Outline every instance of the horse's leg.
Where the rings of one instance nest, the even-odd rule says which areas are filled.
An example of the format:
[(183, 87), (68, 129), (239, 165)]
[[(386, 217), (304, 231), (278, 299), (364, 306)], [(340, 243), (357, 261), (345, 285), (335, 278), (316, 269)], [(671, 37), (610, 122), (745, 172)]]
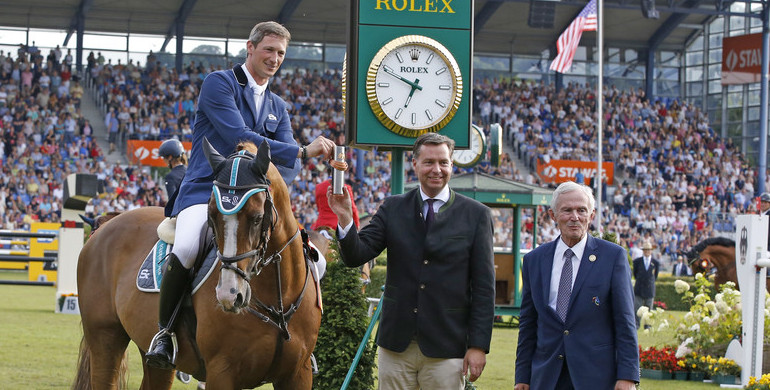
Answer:
[[(219, 375), (208, 372), (207, 373), (206, 381), (203, 388), (215, 389), (219, 389), (230, 390), (228, 389), (236, 390), (234, 382), (232, 373), (219, 374)], [(200, 383), (199, 386), (200, 389)]]
[(123, 376), (125, 372), (124, 361), (126, 348), (130, 340), (127, 334), (122, 328), (111, 328), (101, 329), (96, 332), (88, 332), (84, 335), (88, 340), (91, 350), (91, 355), (90, 359), (91, 367), (91, 381), (93, 390), (108, 389), (118, 389)]
[(276, 390), (311, 390), (313, 381), (312, 364), (309, 355), (307, 359), (298, 369), (294, 374), (273, 383), (273, 388)]
[(174, 377), (174, 370), (165, 370), (148, 366), (145, 362), (145, 355), (140, 349), (143, 371), (143, 377), (140, 389), (143, 390), (167, 390), (171, 389)]

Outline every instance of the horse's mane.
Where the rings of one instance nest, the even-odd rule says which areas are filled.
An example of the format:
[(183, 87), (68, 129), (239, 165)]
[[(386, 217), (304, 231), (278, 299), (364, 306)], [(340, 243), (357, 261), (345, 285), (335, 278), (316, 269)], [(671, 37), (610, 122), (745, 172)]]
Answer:
[(711, 237), (713, 238), (708, 238), (695, 245), (690, 252), (687, 253), (687, 258), (692, 259), (697, 258), (701, 251), (702, 251), (708, 246), (713, 245), (717, 245), (725, 247), (735, 247), (735, 241), (731, 239), (724, 237)]
[(253, 154), (257, 154), (258, 149), (256, 145), (252, 142), (248, 141), (240, 141), (236, 147), (236, 152), (238, 151), (245, 150)]

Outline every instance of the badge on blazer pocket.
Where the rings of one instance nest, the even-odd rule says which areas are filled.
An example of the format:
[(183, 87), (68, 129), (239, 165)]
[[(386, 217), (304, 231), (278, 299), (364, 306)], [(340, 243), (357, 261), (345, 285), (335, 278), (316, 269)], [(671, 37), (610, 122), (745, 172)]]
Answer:
[(278, 125), (278, 122), (273, 114), (269, 114), (267, 119), (264, 124), (264, 128), (266, 132), (266, 133), (270, 133), (272, 134), (276, 133)]

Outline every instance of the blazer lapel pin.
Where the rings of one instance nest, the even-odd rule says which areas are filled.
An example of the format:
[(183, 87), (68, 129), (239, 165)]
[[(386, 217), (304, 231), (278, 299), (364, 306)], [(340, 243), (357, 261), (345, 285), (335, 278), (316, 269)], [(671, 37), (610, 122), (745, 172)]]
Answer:
[(596, 260), (596, 256), (593, 254), (592, 253), (589, 257), (589, 261), (591, 262), (595, 262)]
[(600, 301), (598, 297), (596, 296), (595, 295), (592, 299), (592, 301), (596, 306), (600, 306)]

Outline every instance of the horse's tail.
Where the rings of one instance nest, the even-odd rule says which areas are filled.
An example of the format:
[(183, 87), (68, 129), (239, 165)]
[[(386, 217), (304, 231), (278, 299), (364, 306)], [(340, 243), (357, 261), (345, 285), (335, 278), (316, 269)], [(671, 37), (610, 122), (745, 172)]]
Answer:
[[(78, 367), (76, 376), (70, 390), (91, 390), (93, 386), (91, 382), (91, 351), (89, 343), (84, 336), (81, 340), (78, 357)], [(118, 372), (118, 389), (127, 389), (127, 373), (128, 365), (125, 353), (124, 353)]]

